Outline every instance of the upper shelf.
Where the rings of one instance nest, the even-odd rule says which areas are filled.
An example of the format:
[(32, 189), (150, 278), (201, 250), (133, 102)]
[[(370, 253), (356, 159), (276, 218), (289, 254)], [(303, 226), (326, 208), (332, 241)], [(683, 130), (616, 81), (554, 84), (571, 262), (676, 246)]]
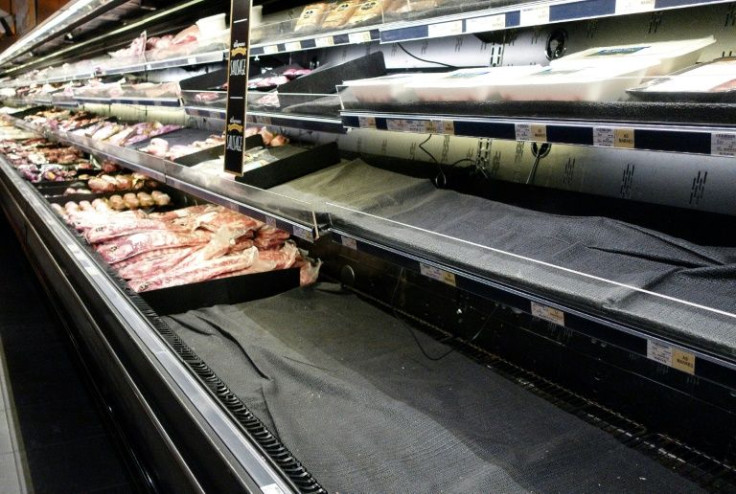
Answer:
[(723, 3), (728, 3), (724, 0), (582, 0), (576, 1), (554, 0), (531, 2), (487, 1), (450, 2), (420, 14), (415, 13), (413, 20), (407, 15), (385, 15), (373, 25), (362, 25), (349, 29), (329, 30), (321, 29), (317, 32), (305, 34), (296, 31), (297, 19), (262, 25), (254, 28), (253, 38), (257, 41), (251, 45), (250, 56), (272, 55), (319, 48), (374, 42), (387, 43), (438, 38), (571, 21)]
[(227, 50), (222, 46), (217, 46), (199, 53), (194, 53), (158, 60), (149, 60), (143, 57), (135, 59), (123, 60), (116, 64), (108, 65), (90, 63), (86, 66), (81, 65), (77, 68), (70, 69), (61, 67), (48, 71), (47, 76), (36, 79), (30, 79), (22, 77), (4, 82), (3, 87), (21, 87), (31, 85), (53, 84), (84, 80), (99, 77), (129, 74), (179, 67), (217, 63), (227, 59)]

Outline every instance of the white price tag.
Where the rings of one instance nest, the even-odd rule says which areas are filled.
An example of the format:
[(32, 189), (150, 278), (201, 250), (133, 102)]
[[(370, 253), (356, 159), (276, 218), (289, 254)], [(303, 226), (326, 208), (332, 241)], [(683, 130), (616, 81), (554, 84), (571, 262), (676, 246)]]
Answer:
[(302, 47), (301, 46), (301, 42), (297, 41), (295, 42), (290, 42), (285, 44), (286, 50), (290, 52), (295, 51), (300, 51)]
[(656, 342), (648, 340), (647, 343), (647, 358), (667, 366), (670, 366), (672, 361), (672, 347)]
[(434, 38), (450, 36), (459, 35), (463, 33), (463, 20), (456, 20), (458, 21), (453, 21), (430, 25), (428, 27), (428, 35), (430, 38)]
[(96, 268), (92, 266), (85, 266), (84, 268), (87, 273), (88, 274), (92, 276), (98, 276), (99, 274), (99, 270)]
[(197, 58), (195, 57), (190, 57), (187, 59), (187, 63), (190, 65), (196, 64), (197, 62)]
[(275, 218), (271, 217), (266, 217), (265, 222), (268, 226), (275, 228), (277, 228), (277, 222)]
[(601, 147), (614, 147), (615, 137), (614, 133), (614, 129), (610, 127), (594, 127), (593, 132), (593, 142), (594, 146)]
[(515, 124), (515, 137), (516, 141), (532, 141), (532, 128), (531, 124)]
[(616, 0), (615, 13), (619, 15), (625, 14), (638, 13), (653, 11), (655, 8), (655, 0)]
[(531, 302), (531, 312), (533, 316), (553, 323), (561, 326), (565, 326), (565, 315), (563, 311), (557, 309), (533, 302)]
[(358, 249), (357, 245), (357, 241), (355, 239), (343, 236), (341, 238), (341, 244), (346, 247), (352, 250), (357, 251)]
[(361, 32), (355, 33), (350, 33), (348, 37), (351, 44), (355, 44), (366, 43), (371, 41), (371, 36), (370, 31), (365, 31)]
[(427, 277), (455, 287), (456, 285), (456, 278), (454, 274), (443, 270), (436, 267), (423, 264), (420, 264), (420, 270), (421, 274)]
[(479, 17), (466, 20), (466, 33), (488, 32), (506, 29), (506, 15), (503, 14), (489, 16)]
[(265, 55), (275, 54), (279, 52), (278, 45), (268, 45), (263, 48), (264, 52)]
[(526, 8), (522, 8), (520, 12), (520, 27), (541, 25), (549, 23), (549, 5), (542, 5)]
[(317, 38), (316, 37), (315, 42), (316, 47), (321, 48), (334, 46), (334, 39), (332, 36), (330, 36)]
[(361, 128), (376, 129), (376, 121), (375, 117), (369, 117), (359, 117), (359, 127)]
[(711, 141), (711, 154), (717, 156), (736, 156), (736, 133), (713, 133)]

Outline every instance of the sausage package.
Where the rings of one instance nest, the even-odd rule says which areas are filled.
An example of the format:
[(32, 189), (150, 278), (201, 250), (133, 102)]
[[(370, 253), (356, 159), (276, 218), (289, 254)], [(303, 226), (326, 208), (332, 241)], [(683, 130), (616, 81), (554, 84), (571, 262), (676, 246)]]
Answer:
[(308, 31), (316, 30), (320, 25), (324, 16), (328, 9), (328, 5), (325, 3), (318, 3), (305, 6), (295, 26), (295, 32)]
[(382, 20), (383, 12), (390, 6), (391, 0), (366, 0), (361, 3), (347, 22), (347, 27), (353, 26), (380, 19)]
[(356, 0), (349, 0), (332, 4), (327, 15), (323, 21), (321, 27), (324, 29), (336, 29), (344, 26), (348, 21), (359, 6), (359, 2)]

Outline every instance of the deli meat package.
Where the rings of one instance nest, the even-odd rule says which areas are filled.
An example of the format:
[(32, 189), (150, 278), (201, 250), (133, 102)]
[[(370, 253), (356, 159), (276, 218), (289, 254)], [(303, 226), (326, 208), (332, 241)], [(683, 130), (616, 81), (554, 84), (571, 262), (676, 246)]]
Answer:
[(63, 206), (54, 205), (54, 209), (72, 226), (83, 234), (85, 238), (103, 258), (125, 279), (133, 290), (140, 292), (228, 277), (299, 267), (302, 284), (314, 282), (318, 274), (315, 267), (305, 260), (296, 245), (290, 241), (288, 233), (242, 214), (215, 205), (200, 205), (163, 212), (146, 213), (142, 210), (115, 211), (105, 199), (97, 199), (93, 202), (83, 201), (78, 203), (70, 202)]

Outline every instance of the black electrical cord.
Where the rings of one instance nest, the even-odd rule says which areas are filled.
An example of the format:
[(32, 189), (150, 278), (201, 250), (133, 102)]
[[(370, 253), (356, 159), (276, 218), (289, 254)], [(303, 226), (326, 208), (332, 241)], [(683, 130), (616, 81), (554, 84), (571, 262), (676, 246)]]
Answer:
[[(392, 294), (390, 304), (392, 314), (408, 331), (414, 340), (421, 353), (430, 361), (439, 361), (445, 358), (457, 350), (457, 347), (453, 347), (442, 354), (435, 356), (430, 355), (421, 344), (413, 328), (401, 318), (401, 316), (397, 313), (395, 304), (398, 291), (404, 274), (405, 268), (402, 267)], [(487, 317), (479, 329), (466, 343), (471, 343), (477, 339), (483, 332), (486, 328), (488, 323), (498, 307), (497, 305), (492, 312)], [(443, 342), (457, 338), (455, 336), (450, 336), (440, 342)]]
[[(441, 188), (447, 185), (447, 177), (442, 168), (442, 164), (435, 158), (436, 157), (423, 146), (430, 141), (434, 134), (429, 134), (427, 138), (418, 145), (418, 148), (426, 154), (438, 167), (438, 174), (432, 182), (438, 187)], [(463, 162), (475, 162), (475, 160), (468, 158), (462, 158), (448, 165), (450, 167), (454, 167)]]
[(427, 63), (434, 64), (453, 69), (458, 69), (458, 67), (448, 64), (441, 62), (429, 60), (419, 57), (415, 55), (410, 52), (399, 42), (397, 42), (396, 45), (409, 56), (419, 61)]

